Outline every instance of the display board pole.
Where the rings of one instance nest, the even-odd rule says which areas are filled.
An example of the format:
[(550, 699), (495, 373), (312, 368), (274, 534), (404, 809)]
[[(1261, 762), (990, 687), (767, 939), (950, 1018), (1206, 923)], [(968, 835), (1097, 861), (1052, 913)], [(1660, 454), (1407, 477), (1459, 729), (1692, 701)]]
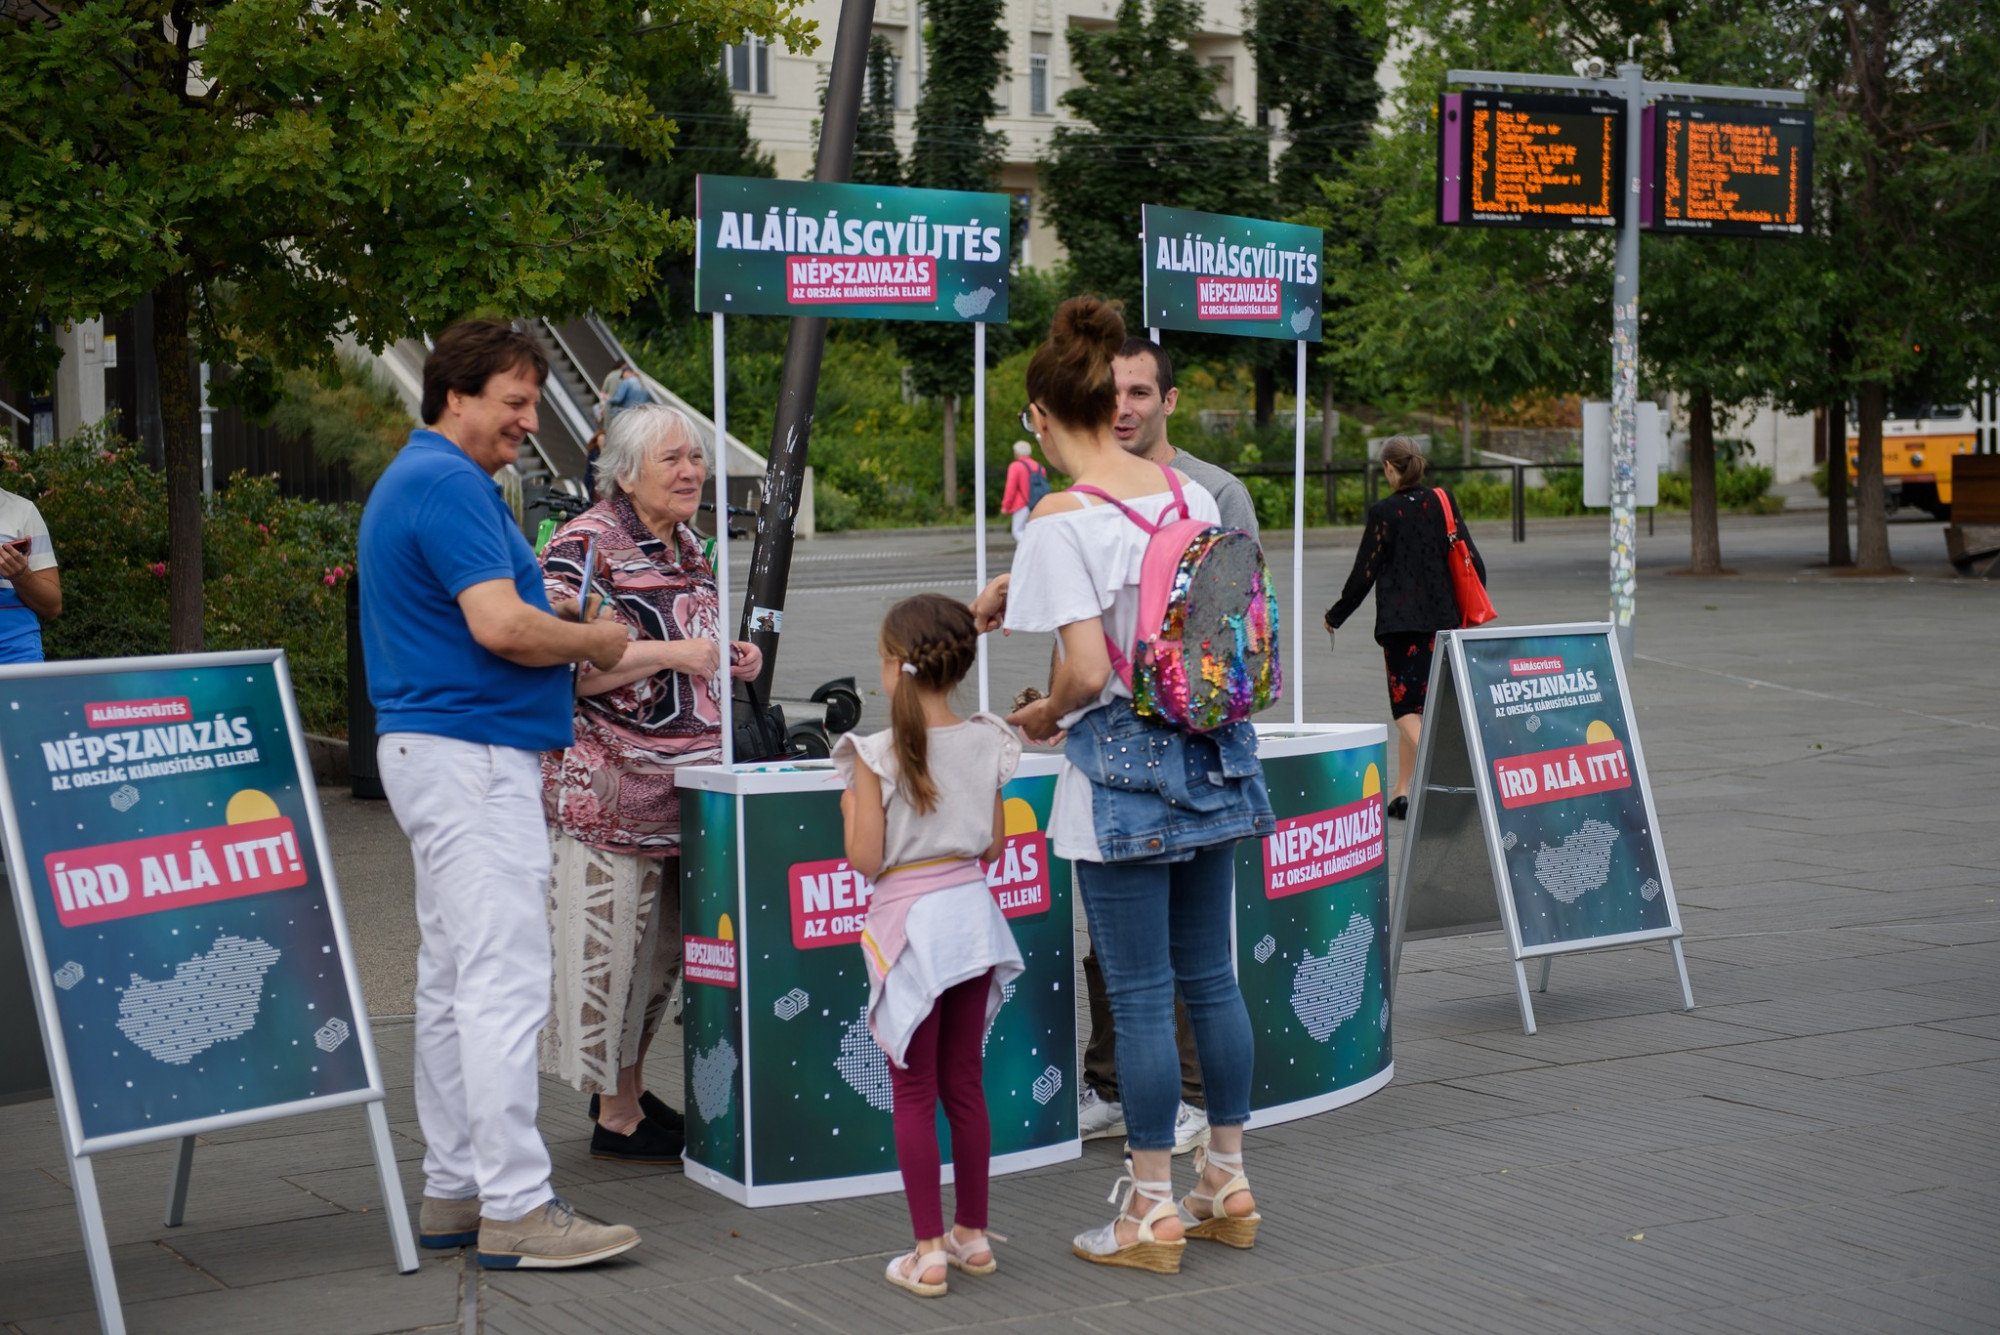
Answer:
[(186, 1136), (179, 1139), (170, 1178), (167, 1207), (162, 1221), (166, 1227), (179, 1227), (183, 1221), (196, 1137)]
[(92, 1162), (88, 1156), (71, 1154), (69, 1164), (95, 1301), (97, 1305), (102, 1335), (125, 1335), (125, 1325)]
[(1293, 565), (1292, 578), (1293, 666), (1289, 688), (1293, 703), (1293, 722), (1296, 727), (1304, 724), (1303, 689), (1304, 647), (1303, 629), (1304, 583), (1305, 402), (1307, 367), (1307, 342), (1301, 338), (1296, 344), (1294, 520)]
[[(986, 324), (982, 321), (974, 324), (974, 358), (973, 377), (975, 468), (974, 472), (975, 544), (975, 581), (977, 589), (984, 589), (988, 580), (988, 543), (986, 501), (986, 395), (985, 384)], [(977, 639), (977, 669), (979, 710), (990, 711), (990, 687), (987, 637), (982, 635)]]
[[(725, 361), (725, 315), (719, 311), (712, 314), (713, 421), (715, 430), (716, 560), (715, 566), (718, 591), (720, 635), (718, 672), (722, 677), (720, 695), (721, 765), (733, 764), (733, 720), (734, 682), (730, 672), (731, 619), (727, 613), (731, 599), (727, 486), (727, 417)], [(775, 644), (765, 652), (774, 652)]]
[(1642, 67), (1628, 62), (1617, 69), (1625, 100), (1626, 173), (1629, 178), (1628, 197), (1616, 248), (1614, 272), (1613, 345), (1614, 364), (1612, 408), (1610, 550), (1610, 611), (1620, 655), (1627, 666), (1633, 661), (1636, 584), (1637, 368), (1640, 237), (1643, 214), (1641, 190), (1645, 88)]

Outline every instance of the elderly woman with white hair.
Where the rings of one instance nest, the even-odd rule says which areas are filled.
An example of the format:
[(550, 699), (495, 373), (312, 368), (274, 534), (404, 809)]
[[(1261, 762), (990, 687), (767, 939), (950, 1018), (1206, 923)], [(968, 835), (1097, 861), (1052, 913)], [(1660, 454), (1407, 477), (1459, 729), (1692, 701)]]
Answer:
[(747, 641), (724, 645), (721, 604), (713, 571), (690, 524), (700, 505), (707, 469), (707, 447), (688, 417), (669, 406), (646, 404), (625, 409), (610, 422), (596, 472), (598, 503), (556, 532), (542, 556), (550, 596), (576, 599), (593, 537), (596, 569), (591, 585), (634, 641), (614, 670), (584, 669), (579, 682), (574, 744), (543, 756), (544, 804), (552, 829), (552, 881), (549, 900), (554, 959), (553, 1010), (539, 1042), (542, 1070), (591, 1093), (592, 1157), (650, 1164), (678, 1163), (683, 1145), (683, 1118), (644, 1086), (643, 1062), (681, 964), (678, 864), (680, 829), (676, 769), (719, 760), (724, 657), (731, 677), (753, 678), (762, 666), (759, 650)]

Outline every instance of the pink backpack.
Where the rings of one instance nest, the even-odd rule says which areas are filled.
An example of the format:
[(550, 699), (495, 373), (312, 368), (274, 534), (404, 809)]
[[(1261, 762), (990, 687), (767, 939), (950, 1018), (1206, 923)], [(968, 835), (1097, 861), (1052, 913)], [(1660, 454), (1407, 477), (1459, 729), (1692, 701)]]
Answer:
[(1278, 610), (1259, 544), (1248, 534), (1191, 518), (1178, 474), (1162, 465), (1174, 498), (1155, 524), (1101, 489), (1082, 485), (1071, 489), (1108, 501), (1150, 535), (1141, 568), (1137, 630), (1130, 657), (1106, 634), (1106, 643), (1113, 669), (1132, 691), (1135, 712), (1181, 729), (1203, 732), (1246, 720), (1276, 700), (1282, 688)]

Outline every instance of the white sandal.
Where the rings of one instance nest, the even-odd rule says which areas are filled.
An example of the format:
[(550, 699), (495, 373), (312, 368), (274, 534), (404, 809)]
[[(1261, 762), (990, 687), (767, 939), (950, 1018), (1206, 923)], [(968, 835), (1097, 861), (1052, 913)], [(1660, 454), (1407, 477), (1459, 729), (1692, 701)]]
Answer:
[[(1253, 1246), (1262, 1215), (1254, 1211), (1246, 1216), (1230, 1216), (1223, 1205), (1230, 1196), (1250, 1191), (1241, 1154), (1224, 1154), (1205, 1146), (1197, 1150), (1194, 1165), (1197, 1177), (1196, 1188), (1183, 1199), (1182, 1208), (1196, 1221), (1186, 1229), (1186, 1237), (1214, 1240), (1236, 1248), (1247, 1249)], [(1213, 1193), (1199, 1190), (1201, 1180), (1210, 1162), (1233, 1174), (1229, 1181)], [(1205, 1213), (1194, 1209), (1192, 1203), (1198, 1200), (1205, 1203)]]
[[(1179, 1217), (1169, 1181), (1140, 1181), (1128, 1173), (1118, 1179), (1108, 1199), (1120, 1212), (1113, 1221), (1094, 1231), (1075, 1236), (1072, 1249), (1078, 1257), (1096, 1264), (1136, 1268), (1163, 1274), (1178, 1274), (1186, 1244), (1185, 1239), (1161, 1239), (1155, 1236), (1154, 1225), (1162, 1219)], [(1157, 1202), (1143, 1217), (1132, 1217), (1125, 1212), (1134, 1194), (1144, 1199)], [(1133, 1242), (1120, 1244), (1117, 1234), (1118, 1223), (1129, 1219), (1137, 1224), (1137, 1236)]]
[[(913, 1250), (893, 1258), (888, 1264), (885, 1276), (889, 1282), (920, 1297), (931, 1298), (944, 1296), (947, 1291), (947, 1282), (929, 1284), (922, 1281), (923, 1274), (934, 1268), (949, 1270), (947, 1253), (941, 1250), (918, 1254)], [(903, 1263), (914, 1258), (914, 1262), (907, 1274), (902, 1269)]]
[[(977, 1237), (961, 1244), (948, 1228), (943, 1239), (950, 1266), (970, 1276), (986, 1276), (997, 1272), (997, 1257), (993, 1250), (993, 1243), (1007, 1241), (1003, 1236), (984, 1231)], [(971, 1258), (985, 1252), (987, 1258), (984, 1262), (974, 1263)]]

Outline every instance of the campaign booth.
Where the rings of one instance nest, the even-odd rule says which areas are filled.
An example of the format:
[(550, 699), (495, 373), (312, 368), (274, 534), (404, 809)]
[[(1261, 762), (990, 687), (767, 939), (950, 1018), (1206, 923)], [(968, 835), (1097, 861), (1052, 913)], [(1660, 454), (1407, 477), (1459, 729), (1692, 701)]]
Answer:
[[(899, 1190), (888, 1065), (866, 1026), (867, 974), (858, 943), (871, 887), (844, 859), (839, 776), (828, 761), (730, 764), (726, 718), (724, 764), (680, 769), (688, 1178), (751, 1207)], [(1391, 1080), (1390, 901), (1384, 826), (1387, 727), (1307, 722), (1294, 676), (1289, 723), (1259, 724), (1260, 755), (1278, 824), (1270, 838), (1240, 844), (1235, 861), (1236, 966), (1256, 1039), (1251, 1125), (1270, 1125), (1360, 1099)], [(984, 322), (1006, 318), (1008, 266), (1004, 197), (702, 177), (698, 202), (697, 308), (713, 313), (719, 388), (726, 312), (965, 322), (975, 325), (975, 511), (984, 516)], [(1077, 1157), (1076, 900), (1070, 866), (1051, 857), (1045, 833), (1059, 757), (1030, 751), (1006, 791), (1007, 850), (987, 876), (1027, 964), (987, 1034), (986, 1071), (995, 1176)], [(1148, 325), (1295, 340), (1302, 383), (1306, 343), (1320, 332), (1317, 231), (1148, 208)], [(1302, 546), (1293, 544), (1292, 658), (1302, 654)], [(983, 645), (977, 677), (979, 707), (992, 707)], [(983, 522), (975, 542), (977, 579), (988, 576)]]

